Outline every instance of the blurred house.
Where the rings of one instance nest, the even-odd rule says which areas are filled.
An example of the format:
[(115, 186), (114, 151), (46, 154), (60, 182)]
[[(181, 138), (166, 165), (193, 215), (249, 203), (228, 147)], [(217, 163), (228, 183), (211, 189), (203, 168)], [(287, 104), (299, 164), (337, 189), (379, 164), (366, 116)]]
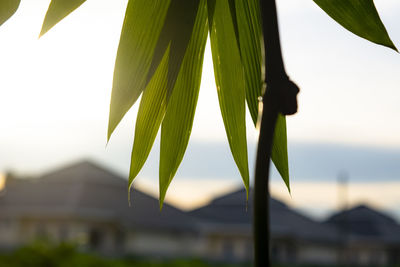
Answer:
[(370, 208), (364, 205), (360, 205), (351, 209), (340, 212), (327, 219), (326, 224), (335, 227), (338, 231), (344, 245), (341, 249), (339, 262), (349, 264), (381, 266), (400, 263), (400, 226), (394, 219), (384, 213)]
[(129, 253), (144, 255), (161, 255), (184, 256), (191, 252), (197, 244), (193, 243), (197, 235), (194, 227), (195, 221), (185, 213), (167, 204), (163, 206), (163, 211), (159, 212), (158, 200), (137, 190), (132, 193), (132, 207), (128, 206), (128, 193), (126, 180), (101, 167), (90, 162), (82, 162), (51, 172), (41, 177), (33, 179), (25, 179), (11, 178), (6, 180), (6, 185), (0, 195), (0, 246), (4, 249), (20, 246), (38, 239), (47, 239), (54, 242), (67, 241), (77, 243), (83, 249), (95, 250), (104, 254)]
[[(336, 229), (328, 225), (321, 224), (310, 219), (291, 209), (283, 203), (271, 197), (270, 201), (272, 252), (272, 257), (275, 262), (286, 263), (313, 263), (320, 264), (335, 263), (338, 259), (338, 250), (339, 240)], [(237, 191), (215, 199), (208, 205), (195, 210), (189, 213), (194, 217), (198, 218), (201, 223), (201, 235), (207, 244), (207, 255), (216, 259), (221, 259), (251, 260), (253, 256), (252, 243), (251, 221), (252, 217), (252, 193), (250, 192), (247, 210), (246, 209), (246, 194), (244, 188)]]
[[(184, 212), (166, 203), (160, 213), (157, 199), (135, 189), (132, 193), (131, 206), (128, 205), (127, 181), (95, 164), (85, 161), (49, 173), (35, 179), (25, 179), (8, 177), (5, 186), (0, 192), (0, 249), (11, 249), (31, 242), (38, 239), (46, 239), (53, 242), (74, 242), (83, 250), (90, 250), (109, 255), (128, 254), (157, 257), (198, 257), (211, 260), (232, 261), (250, 261), (252, 257), (252, 235), (251, 228), (252, 206), (252, 193), (246, 206), (246, 195), (244, 189), (216, 198), (207, 205), (190, 212)], [(354, 265), (375, 263), (380, 264), (399, 262), (400, 248), (400, 227), (395, 220), (388, 216), (364, 206), (336, 214), (323, 223), (315, 221), (293, 210), (278, 200), (270, 199), (271, 220), (272, 254), (274, 261), (283, 263), (330, 264), (349, 262)]]

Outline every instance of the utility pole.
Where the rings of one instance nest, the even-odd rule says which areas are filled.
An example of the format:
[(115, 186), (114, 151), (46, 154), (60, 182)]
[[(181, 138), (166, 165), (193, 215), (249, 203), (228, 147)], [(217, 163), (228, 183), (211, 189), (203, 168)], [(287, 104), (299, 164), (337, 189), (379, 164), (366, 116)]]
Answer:
[(341, 211), (346, 211), (348, 208), (348, 190), (349, 176), (347, 172), (343, 170), (344, 171), (339, 172), (337, 180), (338, 184), (338, 210)]

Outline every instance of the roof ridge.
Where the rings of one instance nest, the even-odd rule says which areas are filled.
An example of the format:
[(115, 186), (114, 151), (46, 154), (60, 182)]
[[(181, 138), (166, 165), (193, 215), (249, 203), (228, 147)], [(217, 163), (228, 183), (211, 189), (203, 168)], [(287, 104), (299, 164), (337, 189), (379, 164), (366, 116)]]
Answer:
[[(383, 210), (372, 207), (366, 203), (362, 203), (354, 206), (349, 209), (339, 211), (339, 212), (334, 213), (325, 220), (325, 222), (329, 222), (337, 218), (344, 216), (348, 218), (349, 214), (350, 216), (356, 212), (360, 210), (365, 210), (369, 212), (374, 216), (379, 216), (379, 218), (384, 218), (385, 220), (395, 224), (399, 224), (397, 220), (393, 217), (388, 214)], [(372, 217), (370, 216), (370, 218), (374, 218)]]
[[(37, 177), (39, 179), (46, 179), (50, 177), (57, 176), (69, 171), (76, 169), (77, 169), (83, 166), (87, 166), (105, 174), (106, 174), (106, 177), (111, 177), (119, 179), (121, 181), (127, 181), (127, 180), (116, 172), (107, 168), (102, 166), (101, 164), (94, 161), (90, 159), (82, 159), (84, 160), (79, 160), (54, 168), (51, 170)], [(83, 173), (88, 173), (88, 168), (84, 169)]]

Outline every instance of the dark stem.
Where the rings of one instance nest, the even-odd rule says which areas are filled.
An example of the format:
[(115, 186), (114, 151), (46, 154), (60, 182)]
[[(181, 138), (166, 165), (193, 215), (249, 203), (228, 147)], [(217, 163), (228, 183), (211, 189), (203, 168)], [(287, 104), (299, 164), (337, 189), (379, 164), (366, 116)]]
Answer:
[(269, 189), (269, 170), (272, 147), (276, 121), (279, 113), (286, 115), (294, 114), (297, 110), (297, 101), (296, 97), (299, 90), (296, 84), (290, 81), (285, 71), (281, 52), (275, 0), (260, 0), (261, 13), (264, 42), (265, 68), (266, 75), (265, 80), (267, 87), (263, 97), (263, 108), (260, 133), (257, 151), (253, 206), (254, 207), (253, 222), (254, 249), (255, 257), (255, 267), (267, 267), (271, 266), (270, 257), (270, 230), (269, 207), (270, 198)]
[(271, 83), (275, 83), (287, 78), (283, 62), (280, 43), (279, 33), (275, 0), (260, 0), (261, 15), (262, 23), (264, 47), (265, 71), (266, 75), (265, 80), (269, 87)]
[(268, 102), (269, 95), (264, 95), (262, 120), (259, 139), (258, 143), (256, 165), (254, 192), (254, 226), (253, 224), (254, 233), (255, 267), (266, 267), (270, 266), (270, 231), (269, 208), (269, 174), (270, 158), (273, 140), (273, 136), (278, 112), (276, 108)]

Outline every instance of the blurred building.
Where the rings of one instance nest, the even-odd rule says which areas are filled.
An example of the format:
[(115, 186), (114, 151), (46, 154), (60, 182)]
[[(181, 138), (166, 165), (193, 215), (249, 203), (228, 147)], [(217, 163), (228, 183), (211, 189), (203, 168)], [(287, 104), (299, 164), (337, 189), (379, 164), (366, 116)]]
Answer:
[[(272, 249), (272, 256), (274, 261), (282, 263), (320, 263), (324, 264), (329, 263), (336, 262), (338, 257), (337, 250), (339, 239), (335, 228), (314, 221), (296, 212), (278, 200), (271, 198), (270, 202)], [(252, 193), (250, 192), (247, 210), (246, 209), (246, 194), (244, 189), (240, 190), (215, 199), (208, 205), (195, 210), (189, 213), (194, 217), (198, 218), (201, 223), (201, 236), (207, 240), (208, 244), (208, 250), (207, 254), (215, 258), (251, 260), (253, 256), (252, 245), (251, 219), (252, 217)]]
[[(198, 257), (211, 260), (239, 262), (251, 260), (253, 255), (251, 226), (252, 208), (252, 193), (246, 206), (246, 195), (244, 189), (216, 198), (207, 205), (190, 212), (184, 212), (165, 203), (162, 212), (159, 211), (158, 200), (136, 189), (132, 193), (131, 206), (128, 205), (127, 181), (95, 164), (86, 161), (53, 171), (38, 178), (30, 179), (8, 177), (5, 186), (0, 192), (0, 249), (11, 249), (43, 238), (52, 242), (74, 242), (83, 250), (96, 251), (107, 255), (128, 254), (157, 257)], [(394, 219), (378, 211), (362, 206), (333, 215), (325, 222), (317, 222), (293, 210), (278, 200), (270, 199), (271, 220), (272, 254), (274, 261), (284, 263), (329, 264), (349, 263), (359, 265), (398, 263), (400, 252), (400, 227)]]
[(340, 212), (327, 219), (326, 224), (335, 227), (339, 233), (343, 244), (340, 251), (340, 262), (348, 264), (352, 264), (382, 266), (389, 264), (396, 264), (400, 263), (400, 228), (398, 223), (388, 215), (364, 205), (360, 205), (351, 209)]
[(183, 256), (191, 253), (196, 244), (193, 243), (197, 235), (194, 226), (195, 220), (183, 212), (165, 203), (162, 213), (159, 209), (158, 200), (137, 190), (132, 193), (131, 208), (128, 204), (128, 193), (126, 180), (101, 167), (90, 162), (82, 162), (51, 172), (41, 177), (33, 179), (10, 178), (6, 180), (6, 184), (0, 195), (0, 246), (5, 249), (23, 245), (38, 239), (46, 239), (53, 242), (67, 241), (77, 243), (82, 249), (95, 250), (104, 254), (126, 253), (131, 252), (142, 255), (166, 255)]

